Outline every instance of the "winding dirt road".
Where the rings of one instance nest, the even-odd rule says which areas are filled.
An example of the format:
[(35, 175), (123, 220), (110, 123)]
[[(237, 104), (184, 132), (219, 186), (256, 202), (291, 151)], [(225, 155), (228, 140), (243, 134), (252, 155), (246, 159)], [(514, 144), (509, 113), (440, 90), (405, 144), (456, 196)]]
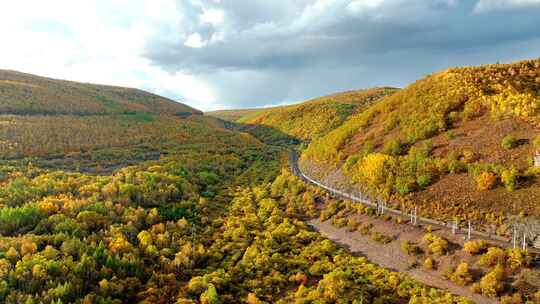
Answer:
[[(351, 252), (362, 255), (372, 262), (382, 267), (392, 270), (406, 273), (416, 280), (428, 286), (448, 291), (453, 294), (458, 295), (480, 304), (486, 304), (499, 303), (498, 300), (485, 297), (470, 291), (469, 287), (465, 286), (460, 286), (450, 281), (445, 279), (435, 271), (429, 271), (418, 268), (410, 268), (408, 264), (409, 257), (403, 253), (400, 247), (400, 238), (389, 244), (381, 244), (373, 240), (368, 236), (363, 235), (357, 231), (352, 232), (345, 228), (338, 228), (328, 222), (324, 222), (319, 219), (311, 219), (307, 223), (314, 229), (329, 239), (340, 245), (348, 248)], [(308, 177), (299, 170), (296, 153), (291, 153), (289, 161), (291, 171), (297, 176), (310, 183), (321, 187), (335, 196), (339, 196), (358, 201), (372, 207), (376, 207), (376, 204), (371, 202), (365, 198), (354, 197), (345, 193), (341, 193)], [(406, 239), (408, 235), (417, 234), (422, 234), (423, 230), (417, 227), (400, 225), (390, 228), (396, 230)], [(378, 219), (372, 219), (374, 226), (383, 225), (388, 225), (388, 222)], [(438, 229), (448, 229), (448, 227), (442, 226)], [(400, 211), (398, 215), (403, 216)]]

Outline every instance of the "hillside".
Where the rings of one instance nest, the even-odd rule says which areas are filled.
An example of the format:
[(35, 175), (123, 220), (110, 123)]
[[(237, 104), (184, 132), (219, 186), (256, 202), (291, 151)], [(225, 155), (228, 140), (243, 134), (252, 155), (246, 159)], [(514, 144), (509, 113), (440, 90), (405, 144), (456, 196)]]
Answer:
[(254, 138), (228, 130), (203, 116), (201, 112), (185, 105), (159, 96), (136, 89), (114, 87), (57, 80), (10, 71), (0, 71), (0, 159), (12, 161), (29, 160), (36, 165), (45, 167), (94, 172), (110, 171), (124, 166), (158, 158), (179, 148), (190, 145), (207, 150), (230, 145), (262, 147)]
[(215, 117), (226, 121), (233, 122), (239, 122), (239, 121), (244, 119), (259, 112), (269, 110), (263, 108), (259, 109), (253, 108), (255, 109), (243, 109), (225, 110), (221, 110), (205, 112), (205, 115)]
[[(228, 129), (227, 123), (212, 117), (178, 114), (199, 112), (162, 98), (138, 91), (48, 80), (24, 74), (25, 82), (5, 81), (0, 97), (7, 102), (0, 115), (0, 302), (8, 304), (33, 303), (305, 303), (321, 301), (332, 304), (345, 298), (377, 303), (407, 303), (413, 301), (425, 302), (464, 303), (464, 299), (419, 283), (407, 275), (379, 267), (334, 244), (311, 229), (304, 221), (308, 217), (318, 216), (317, 200), (329, 199), (290, 174), (280, 163), (282, 149), (266, 145), (249, 134)], [(131, 93), (119, 96), (117, 90), (126, 90)], [(98, 87), (106, 92), (94, 95)]]
[(52, 79), (13, 71), (0, 70), (0, 114), (10, 114), (33, 115), (41, 114), (54, 115), (64, 114), (81, 115), (90, 115), (148, 113), (187, 116), (191, 114), (201, 114), (201, 112), (186, 105), (137, 89), (99, 85)]
[(394, 93), (398, 89), (390, 88), (373, 88), (364, 90), (351, 91), (329, 95), (292, 105), (276, 107), (266, 109), (234, 110), (215, 112), (208, 114), (227, 119), (236, 118), (236, 122), (243, 124), (243, 129), (266, 142), (274, 142), (309, 141), (322, 136), (341, 125), (349, 116), (372, 104), (381, 98)]
[(538, 171), (533, 165), (532, 159), (540, 144), (538, 125), (540, 121), (540, 60), (531, 60), (508, 64), (501, 64), (464, 68), (454, 68), (431, 75), (382, 100), (347, 120), (343, 125), (311, 143), (303, 155), (303, 167), (311, 169), (314, 174), (321, 170), (336, 169), (345, 173), (348, 180), (376, 195), (388, 198), (405, 208), (415, 205), (420, 207), (422, 214), (445, 219), (455, 216), (462, 220), (467, 218), (495, 226), (487, 227), (501, 234), (509, 234), (509, 224), (506, 220), (512, 215), (540, 215), (540, 184), (537, 177)]

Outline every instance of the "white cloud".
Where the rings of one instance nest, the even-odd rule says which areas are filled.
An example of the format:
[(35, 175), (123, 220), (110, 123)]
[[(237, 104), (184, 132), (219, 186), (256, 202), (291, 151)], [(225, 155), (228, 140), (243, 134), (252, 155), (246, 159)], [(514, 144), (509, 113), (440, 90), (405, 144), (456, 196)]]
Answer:
[[(45, 76), (81, 81), (137, 87), (182, 100), (195, 107), (205, 110), (227, 107), (250, 107), (311, 97), (336, 91), (375, 85), (402, 85), (436, 69), (451, 65), (487, 63), (486, 56), (471, 57), (474, 52), (481, 54), (494, 50), (492, 61), (508, 58), (522, 58), (538, 49), (538, 41), (529, 41), (538, 38), (538, 9), (515, 9), (507, 13), (509, 22), (501, 23), (498, 14), (483, 13), (540, 5), (540, 0), (301, 0), (278, 1), (258, 0), (58, 0), (52, 1), (30, 0), (4, 2), (0, 11), (0, 35), (2, 42), (0, 49), (0, 68), (14, 69)], [(519, 39), (525, 46), (518, 49), (514, 45)]]
[(476, 5), (474, 9), (475, 13), (480, 13), (501, 10), (524, 8), (538, 6), (540, 6), (540, 0), (479, 0)]
[(206, 42), (202, 40), (202, 39), (199, 33), (194, 33), (190, 35), (189, 35), (184, 44), (186, 46), (193, 48), (200, 48), (206, 45)]
[(201, 22), (211, 24), (216, 26), (222, 24), (224, 21), (224, 12), (221, 10), (217, 10), (212, 9), (208, 10), (205, 10), (203, 14), (200, 17)]
[[(150, 38), (158, 35), (171, 40), (182, 19), (182, 15), (177, 11), (176, 0), (153, 1), (149, 0), (125, 0), (99, 1), (85, 0), (73, 1), (67, 0), (45, 1), (20, 0), (3, 3), (0, 11), (2, 46), (0, 50), (0, 68), (16, 70), (43, 76), (80, 81), (142, 88), (173, 98), (184, 98), (191, 101), (191, 105), (204, 110), (211, 107), (217, 98), (207, 83), (191, 75), (187, 75), (180, 72), (170, 73), (153, 64), (143, 56), (146, 44)], [(210, 14), (209, 21), (217, 22), (219, 18)], [(192, 43), (198, 43), (194, 37)]]
[(354, 14), (358, 14), (361, 13), (375, 9), (379, 7), (383, 4), (384, 0), (355, 0), (351, 2), (347, 5), (347, 7), (348, 11)]

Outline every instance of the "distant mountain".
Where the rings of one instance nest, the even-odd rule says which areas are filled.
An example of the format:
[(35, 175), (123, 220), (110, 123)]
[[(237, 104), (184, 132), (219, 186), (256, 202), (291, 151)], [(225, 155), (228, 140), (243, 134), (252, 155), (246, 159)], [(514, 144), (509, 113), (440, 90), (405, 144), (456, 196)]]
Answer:
[(201, 114), (201, 112), (188, 106), (157, 95), (146, 92), (138, 89), (90, 84), (48, 78), (12, 71), (0, 70), (0, 114), (20, 114), (29, 115), (42, 114), (53, 115), (64, 114), (87, 115), (120, 114), (147, 113), (185, 116), (193, 114)]

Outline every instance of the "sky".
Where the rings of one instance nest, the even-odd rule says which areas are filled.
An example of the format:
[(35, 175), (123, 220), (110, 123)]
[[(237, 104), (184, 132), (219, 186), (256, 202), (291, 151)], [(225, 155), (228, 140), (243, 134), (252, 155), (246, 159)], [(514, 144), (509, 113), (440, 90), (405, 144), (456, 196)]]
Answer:
[(159, 94), (203, 110), (259, 107), (296, 102), (334, 92), (378, 86), (402, 87), (433, 72), (449, 67), (521, 60), (540, 57), (540, 0), (228, 0), (20, 0), (3, 2), (0, 11), (0, 69), (9, 69), (56, 78), (95, 83), (135, 87)]

